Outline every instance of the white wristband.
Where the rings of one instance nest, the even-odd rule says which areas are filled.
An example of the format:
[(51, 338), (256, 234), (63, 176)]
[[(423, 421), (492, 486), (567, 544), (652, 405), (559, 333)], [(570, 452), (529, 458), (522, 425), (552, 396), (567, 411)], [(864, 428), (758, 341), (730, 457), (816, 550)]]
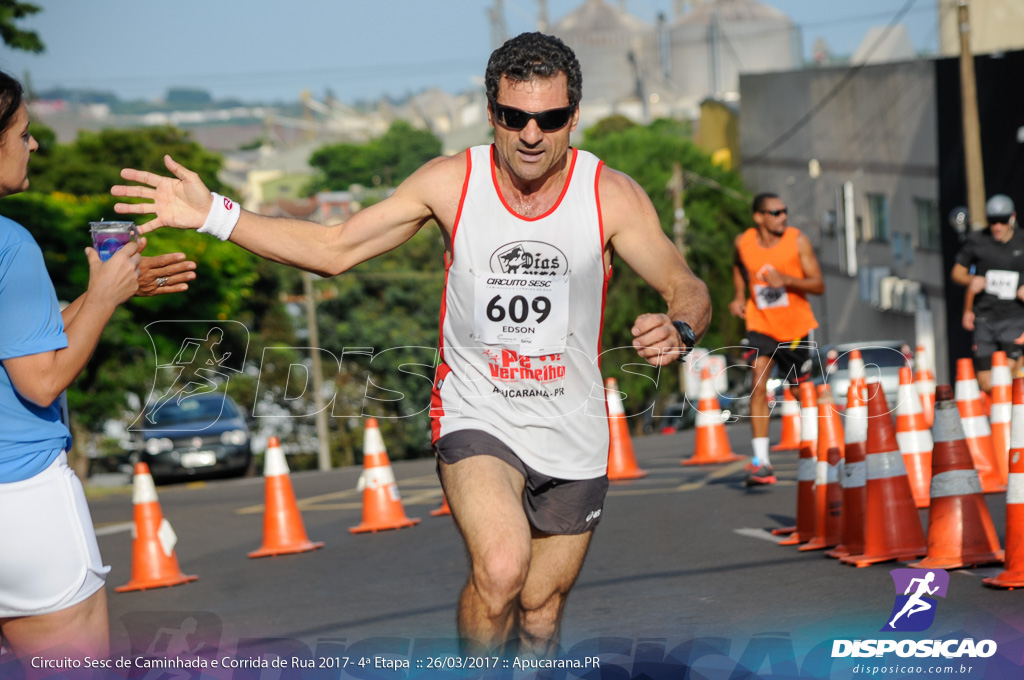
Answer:
[(239, 205), (227, 197), (211, 192), (213, 203), (203, 226), (197, 230), (201, 233), (210, 233), (222, 241), (227, 241), (240, 217), (241, 210)]

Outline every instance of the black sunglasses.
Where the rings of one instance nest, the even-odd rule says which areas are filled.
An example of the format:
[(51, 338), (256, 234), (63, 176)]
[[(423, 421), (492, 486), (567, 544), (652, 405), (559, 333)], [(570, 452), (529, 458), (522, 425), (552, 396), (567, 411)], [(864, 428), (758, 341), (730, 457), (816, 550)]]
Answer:
[(1003, 215), (988, 215), (988, 220), (990, 224), (995, 224), (1000, 223), (1005, 224), (1009, 224), (1012, 217), (1012, 214), (1007, 214)]
[(774, 210), (769, 211), (765, 210), (758, 211), (764, 214), (768, 214), (774, 217), (777, 217), (784, 214), (788, 214), (788, 208), (782, 208), (784, 209)]
[(576, 107), (571, 105), (561, 108), (547, 110), (539, 112), (530, 112), (492, 102), (491, 107), (496, 119), (500, 125), (514, 131), (520, 131), (528, 125), (530, 120), (535, 120), (539, 128), (544, 132), (551, 132), (559, 130), (567, 125)]

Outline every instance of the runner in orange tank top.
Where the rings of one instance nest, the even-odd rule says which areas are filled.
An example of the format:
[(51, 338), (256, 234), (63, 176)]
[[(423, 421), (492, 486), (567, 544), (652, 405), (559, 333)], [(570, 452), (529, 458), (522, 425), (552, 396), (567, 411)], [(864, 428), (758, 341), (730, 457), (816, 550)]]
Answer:
[(807, 237), (797, 229), (787, 225), (787, 207), (776, 194), (762, 193), (753, 200), (753, 218), (755, 226), (736, 237), (733, 273), (735, 296), (728, 308), (733, 315), (745, 320), (749, 345), (756, 353), (753, 363), (754, 373), (750, 407), (753, 436), (753, 458), (748, 467), (747, 486), (773, 484), (777, 481), (769, 457), (769, 412), (767, 398), (767, 382), (774, 364), (778, 362), (780, 372), (791, 386), (808, 379), (811, 363), (811, 346), (807, 334), (818, 325), (806, 295), (824, 293), (824, 283), (818, 262)]

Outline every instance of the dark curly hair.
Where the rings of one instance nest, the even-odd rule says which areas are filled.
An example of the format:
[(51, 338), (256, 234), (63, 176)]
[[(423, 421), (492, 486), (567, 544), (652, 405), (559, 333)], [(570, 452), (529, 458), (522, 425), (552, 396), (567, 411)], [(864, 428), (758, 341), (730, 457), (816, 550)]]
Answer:
[(580, 65), (572, 49), (557, 37), (536, 32), (521, 34), (508, 40), (491, 54), (485, 73), (486, 94), (490, 102), (496, 102), (500, 82), (503, 76), (515, 82), (527, 82), (534, 79), (546, 79), (555, 77), (561, 72), (567, 76), (569, 104), (574, 107), (579, 104), (582, 94), (582, 77)]
[(779, 199), (780, 197), (776, 193), (764, 192), (766, 193), (761, 193), (755, 196), (752, 203), (752, 212), (757, 213), (763, 211), (766, 202), (771, 199)]
[(23, 101), (23, 87), (18, 81), (4, 72), (0, 71), (0, 139), (2, 139)]

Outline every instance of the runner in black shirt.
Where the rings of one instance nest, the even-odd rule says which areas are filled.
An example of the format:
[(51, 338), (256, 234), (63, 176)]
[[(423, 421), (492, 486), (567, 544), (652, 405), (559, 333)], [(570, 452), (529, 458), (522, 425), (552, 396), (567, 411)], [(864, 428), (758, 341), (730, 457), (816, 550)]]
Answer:
[(974, 363), (980, 388), (986, 392), (990, 390), (991, 354), (1000, 349), (1006, 352), (1012, 370), (1020, 368), (1024, 338), (1024, 239), (1024, 234), (1015, 230), (1015, 208), (1012, 200), (1006, 195), (998, 194), (988, 200), (985, 211), (990, 225), (987, 229), (969, 234), (966, 242), (957, 255), (951, 275), (954, 281), (968, 288), (968, 301), (974, 296), (973, 310), (966, 304), (963, 322), (965, 329), (974, 331)]

